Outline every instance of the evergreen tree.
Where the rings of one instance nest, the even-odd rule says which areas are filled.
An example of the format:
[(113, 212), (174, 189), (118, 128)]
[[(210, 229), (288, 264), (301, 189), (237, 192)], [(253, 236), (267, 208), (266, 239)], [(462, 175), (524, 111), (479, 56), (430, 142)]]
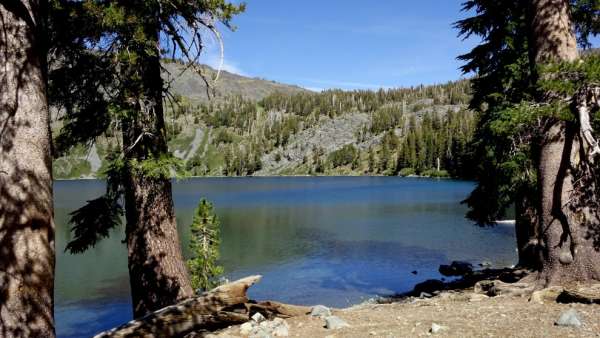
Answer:
[[(93, 77), (107, 81), (100, 87), (95, 87), (94, 99), (102, 101), (93, 105), (95, 115), (86, 114), (86, 108), (91, 107), (82, 100), (75, 102), (69, 101), (69, 93), (74, 84), (67, 81), (57, 82), (67, 94), (60, 96), (67, 105), (66, 124), (58, 143), (68, 145), (76, 142), (93, 142), (94, 137), (104, 132), (114, 120), (120, 128), (123, 144), (108, 172), (108, 187), (106, 195), (100, 198), (109, 200), (105, 209), (95, 210), (86, 217), (73, 218), (75, 237), (68, 248), (75, 252), (84, 250), (102, 237), (102, 231), (94, 236), (94, 226), (99, 213), (111, 214), (119, 206), (122, 196), (125, 202), (126, 236), (134, 316), (138, 317), (191, 296), (193, 292), (180, 248), (174, 215), (170, 177), (173, 170), (177, 171), (181, 163), (167, 150), (167, 135), (163, 107), (163, 94), (170, 95), (164, 90), (161, 75), (160, 58), (168, 53), (179, 54), (188, 60), (188, 66), (199, 71), (196, 62), (201, 50), (203, 27), (215, 31), (214, 21), (218, 20), (228, 25), (233, 15), (244, 8), (224, 1), (88, 1), (58, 1), (56, 7), (70, 14), (64, 17), (66, 21), (86, 18), (85, 26), (94, 28), (81, 31), (74, 29), (74, 33), (80, 32), (86, 36), (73, 36), (69, 42), (84, 57), (65, 63), (60, 67), (64, 74), (77, 69), (83, 74), (91, 72)], [(79, 60), (91, 60), (94, 67), (80, 67)], [(94, 120), (105, 122), (95, 124), (91, 131), (84, 127)], [(83, 76), (79, 74), (70, 78), (75, 82)]]
[[(594, 232), (598, 225), (586, 217), (575, 219), (569, 216), (579, 212), (588, 205), (596, 205), (596, 192), (588, 190), (585, 204), (581, 199), (583, 186), (574, 186), (573, 182), (594, 187), (587, 162), (571, 163), (560, 155), (572, 151), (563, 141), (569, 138), (567, 130), (578, 129), (577, 112), (573, 110), (578, 100), (573, 91), (565, 91), (564, 87), (585, 88), (591, 75), (574, 75), (586, 71), (594, 61), (581, 61), (579, 70), (570, 69), (566, 76), (556, 64), (568, 64), (578, 56), (569, 14), (572, 5), (574, 25), (581, 41), (587, 41), (588, 34), (597, 32), (593, 24), (580, 18), (597, 17), (596, 1), (561, 1), (532, 0), (531, 2), (509, 1), (498, 3), (483, 1), (467, 1), (465, 9), (476, 9), (477, 16), (458, 22), (462, 35), (476, 34), (483, 36), (483, 43), (461, 58), (467, 62), (464, 71), (476, 71), (479, 75), (474, 83), (474, 99), (471, 105), (480, 110), (480, 125), (477, 137), (478, 186), (467, 201), (471, 208), (469, 216), (481, 223), (493, 223), (513, 201), (517, 208), (517, 243), (521, 266), (541, 270), (540, 281), (545, 285), (563, 281), (597, 279), (600, 274), (600, 268), (589, 261), (598, 261), (598, 253), (593, 250), (589, 239), (577, 238), (583, 230), (571, 231), (572, 226), (584, 226)], [(570, 174), (557, 176), (557, 166), (563, 162), (563, 168), (571, 168)], [(581, 173), (576, 180), (570, 175), (574, 172)], [(572, 108), (566, 107), (568, 101), (574, 102)], [(565, 187), (571, 187), (568, 194), (564, 192)]]
[(215, 279), (223, 274), (223, 268), (218, 265), (220, 237), (219, 221), (213, 209), (213, 205), (205, 199), (202, 199), (195, 211), (192, 224), (190, 227), (191, 231), (190, 249), (195, 256), (187, 261), (187, 265), (190, 271), (192, 286), (195, 290), (206, 291), (218, 286), (218, 281)]

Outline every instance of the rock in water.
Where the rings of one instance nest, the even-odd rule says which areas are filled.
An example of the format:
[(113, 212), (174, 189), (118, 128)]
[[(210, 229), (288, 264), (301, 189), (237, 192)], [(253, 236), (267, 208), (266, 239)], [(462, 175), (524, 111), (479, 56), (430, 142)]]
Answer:
[(436, 291), (442, 290), (445, 288), (445, 284), (441, 281), (440, 280), (430, 279), (416, 285), (415, 286), (413, 292), (416, 294), (420, 295), (421, 292), (423, 292), (431, 294)]
[(350, 325), (346, 322), (340, 318), (336, 316), (329, 316), (325, 318), (326, 325), (324, 326), (328, 329), (340, 329), (346, 327), (350, 327)]
[(444, 329), (444, 327), (438, 324), (434, 323), (433, 322), (429, 333), (436, 334), (440, 332)]
[(454, 261), (449, 265), (440, 265), (439, 270), (440, 273), (445, 276), (463, 276), (472, 272), (473, 268), (472, 264), (466, 262), (458, 261)]
[(317, 305), (313, 307), (310, 314), (311, 316), (320, 317), (327, 317), (332, 315), (330, 310), (328, 307), (321, 305)]
[(577, 311), (574, 309), (570, 309), (563, 312), (555, 323), (555, 325), (562, 326), (576, 327), (580, 327), (582, 326), (582, 322)]

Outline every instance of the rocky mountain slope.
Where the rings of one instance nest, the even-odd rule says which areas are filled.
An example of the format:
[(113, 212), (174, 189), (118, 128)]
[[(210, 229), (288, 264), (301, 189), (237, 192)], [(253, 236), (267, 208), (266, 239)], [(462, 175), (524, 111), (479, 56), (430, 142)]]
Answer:
[(209, 94), (212, 100), (222, 100), (232, 96), (241, 96), (246, 99), (255, 101), (260, 100), (269, 95), (276, 92), (291, 94), (307, 91), (306, 89), (296, 86), (279, 83), (263, 79), (246, 77), (225, 71), (221, 71), (217, 82), (212, 82), (216, 74), (216, 70), (208, 66), (203, 65), (200, 68), (204, 77), (208, 80), (212, 87), (208, 95), (206, 83), (198, 73), (192, 69), (186, 69), (181, 63), (175, 62), (163, 62), (164, 70), (163, 75), (166, 82), (170, 84), (170, 88), (172, 92), (188, 98), (192, 103), (204, 103), (209, 102)]
[[(346, 92), (334, 90), (321, 93), (313, 93), (299, 87), (223, 72), (208, 99), (205, 82), (198, 74), (190, 70), (180, 75), (183, 65), (173, 62), (165, 62), (165, 78), (178, 101), (176, 105), (166, 106), (166, 116), (170, 151), (183, 162), (187, 175), (201, 176), (286, 175), (377, 175), (416, 174), (439, 176), (456, 175), (460, 158), (470, 140), (474, 126), (474, 115), (465, 108), (469, 97), (469, 83), (463, 81), (442, 85), (391, 90)], [(66, 156), (56, 159), (54, 163), (55, 179), (100, 177), (108, 164), (105, 159), (108, 152), (119, 145), (116, 134), (99, 137), (91, 148), (77, 147)], [(203, 65), (202, 70), (208, 78), (212, 78), (215, 71)]]

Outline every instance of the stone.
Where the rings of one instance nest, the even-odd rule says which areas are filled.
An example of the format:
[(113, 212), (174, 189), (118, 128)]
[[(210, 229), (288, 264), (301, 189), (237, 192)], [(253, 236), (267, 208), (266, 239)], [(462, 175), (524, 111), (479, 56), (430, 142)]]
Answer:
[(574, 309), (570, 309), (561, 313), (560, 317), (559, 318), (555, 323), (555, 325), (562, 326), (573, 327), (577, 327), (577, 328), (582, 326), (582, 322), (577, 311)]
[(249, 335), (252, 331), (254, 327), (254, 323), (252, 322), (245, 322), (247, 323), (243, 323), (240, 327), (240, 334), (244, 336), (245, 336)]
[(276, 337), (285, 337), (289, 336), (289, 327), (288, 323), (284, 320), (280, 318), (276, 318), (276, 319), (270, 322), (271, 334)]
[[(432, 294), (425, 292), (421, 292), (419, 296), (419, 298), (423, 299), (424, 298), (432, 298), (433, 296)], [(440, 293), (437, 291), (436, 291), (436, 292)]]
[(439, 270), (440, 273), (445, 276), (463, 276), (472, 272), (473, 268), (472, 264), (466, 262), (458, 261), (454, 261), (449, 265), (440, 265)]
[(332, 330), (340, 329), (346, 327), (350, 327), (350, 325), (346, 322), (340, 318), (336, 316), (329, 316), (325, 318), (326, 325), (324, 326), (328, 329), (334, 329)]
[(414, 289), (414, 293), (419, 294), (422, 292), (428, 293), (432, 293), (436, 291), (442, 290), (445, 288), (445, 284), (442, 281), (434, 279), (431, 279), (415, 285)]
[(481, 261), (483, 262), (479, 263), (479, 266), (485, 269), (488, 269), (492, 267), (492, 263), (489, 261)]
[(327, 317), (332, 315), (331, 311), (328, 307), (321, 305), (315, 305), (311, 310), (311, 311), (310, 315), (316, 317)]
[(434, 323), (432, 323), (431, 328), (429, 332), (433, 334), (436, 334), (440, 332), (445, 329), (444, 327), (438, 324)]
[(265, 321), (266, 319), (261, 313), (257, 312), (251, 317), (252, 319), (253, 320), (258, 323)]
[(271, 338), (272, 336), (267, 328), (260, 326), (255, 326), (248, 336), (250, 338)]

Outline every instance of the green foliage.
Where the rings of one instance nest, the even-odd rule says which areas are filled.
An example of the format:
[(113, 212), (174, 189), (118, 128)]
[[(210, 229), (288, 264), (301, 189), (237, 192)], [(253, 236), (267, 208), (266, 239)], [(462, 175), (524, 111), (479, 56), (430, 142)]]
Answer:
[(154, 179), (170, 179), (174, 173), (179, 176), (185, 176), (184, 168), (184, 164), (182, 160), (170, 154), (164, 154), (157, 158), (151, 157), (142, 160), (134, 159), (128, 160), (128, 166), (134, 173), (143, 177)]
[(439, 170), (439, 171), (435, 169), (430, 169), (423, 171), (421, 174), (421, 176), (436, 178), (445, 178), (450, 177), (450, 174), (445, 170)]
[(89, 162), (84, 158), (75, 158), (68, 156), (70, 157), (66, 157), (58, 159), (53, 163), (53, 177), (57, 179), (74, 178), (79, 178), (91, 174), (91, 166)]
[(385, 106), (378, 109), (373, 113), (371, 127), (371, 133), (378, 134), (387, 131), (392, 128), (394, 128), (403, 124), (403, 105), (394, 105), (390, 106)]
[(416, 173), (415, 169), (408, 167), (404, 167), (406, 168), (402, 168), (398, 173), (399, 176), (403, 176), (403, 177), (416, 175)]
[(89, 201), (81, 208), (71, 213), (71, 218), (69, 222), (72, 224), (71, 232), (75, 238), (68, 243), (65, 250), (73, 254), (81, 253), (94, 246), (102, 239), (108, 237), (111, 229), (121, 225), (121, 218), (123, 214), (122, 208), (116, 201), (111, 199), (106, 196)]
[(329, 155), (328, 160), (334, 168), (342, 166), (349, 165), (355, 162), (359, 155), (358, 150), (351, 144), (349, 144), (344, 146), (338, 150), (333, 152)]
[[(546, 65), (538, 68), (530, 58), (528, 2), (517, 0), (496, 1), (471, 0), (464, 2), (464, 10), (476, 14), (455, 24), (464, 38), (475, 35), (483, 40), (467, 54), (458, 57), (465, 63), (461, 69), (466, 73), (477, 73), (476, 77), (472, 80), (473, 98), (470, 105), (479, 112), (479, 121), (472, 146), (476, 167), (477, 187), (466, 201), (470, 208), (467, 216), (480, 224), (491, 224), (503, 215), (506, 209), (525, 195), (534, 205), (537, 182), (535, 166), (535, 141), (540, 131), (539, 122), (549, 118), (560, 119), (573, 119), (568, 106), (560, 100), (571, 95), (589, 80), (596, 79), (598, 71), (597, 60), (582, 63)], [(586, 46), (589, 36), (599, 33), (597, 16), (600, 2), (596, 0), (571, 0), (572, 17), (580, 43)]]
[(191, 276), (192, 287), (196, 290), (206, 291), (218, 286), (217, 278), (223, 274), (223, 268), (218, 265), (220, 237), (219, 220), (214, 212), (213, 205), (205, 199), (202, 199), (195, 211), (192, 224), (190, 227), (192, 235), (191, 234), (190, 249), (195, 256), (187, 261), (188, 268)]

